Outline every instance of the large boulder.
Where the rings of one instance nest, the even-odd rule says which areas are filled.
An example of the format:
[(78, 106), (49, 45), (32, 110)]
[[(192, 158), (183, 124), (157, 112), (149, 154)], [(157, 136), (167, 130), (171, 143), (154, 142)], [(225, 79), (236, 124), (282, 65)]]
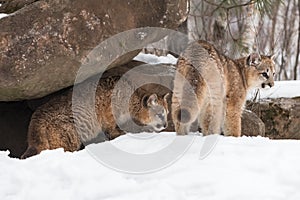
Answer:
[[(169, 0), (153, 1), (143, 0), (139, 1), (135, 0), (124, 1), (116, 0), (78, 0), (74, 1), (68, 0), (39, 0), (37, 1), (30, 1), (29, 4), (7, 17), (0, 19), (0, 101), (12, 101), (42, 97), (46, 95), (66, 87), (73, 85), (78, 70), (83, 63), (87, 62), (89, 53), (99, 44), (109, 38), (119, 33), (136, 28), (145, 27), (160, 27), (174, 29), (187, 17), (188, 5), (186, 0)], [(122, 41), (118, 41), (117, 46), (108, 46), (108, 50), (103, 59), (106, 59), (116, 49), (131, 49), (133, 45), (135, 50), (133, 50), (124, 55), (111, 58), (114, 62), (108, 68), (126, 63), (132, 59), (144, 45), (157, 41), (166, 35), (158, 33), (153, 36), (147, 36), (147, 32), (134, 32)], [(138, 38), (134, 44), (128, 44), (128, 38)], [(99, 72), (105, 70), (107, 66), (100, 66)], [(8, 1), (4, 1), (4, 5), (8, 5)], [(89, 77), (85, 76), (82, 81)]]
[(250, 109), (254, 112), (261, 118), (265, 125), (266, 129), (265, 136), (274, 139), (300, 139), (300, 96), (295, 98), (289, 98), (269, 99), (265, 99), (259, 102), (248, 104), (248, 109)]
[(263, 122), (256, 114), (249, 110), (244, 110), (242, 114), (241, 129), (241, 134), (245, 136), (265, 136), (265, 125)]

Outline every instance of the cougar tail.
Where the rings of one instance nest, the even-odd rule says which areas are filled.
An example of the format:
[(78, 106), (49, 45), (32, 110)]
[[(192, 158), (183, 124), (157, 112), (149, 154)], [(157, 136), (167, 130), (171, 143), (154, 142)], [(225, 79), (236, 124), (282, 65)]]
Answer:
[(21, 159), (25, 159), (32, 156), (37, 155), (39, 153), (36, 147), (30, 146), (29, 146), (26, 151), (25, 151), (21, 157)]

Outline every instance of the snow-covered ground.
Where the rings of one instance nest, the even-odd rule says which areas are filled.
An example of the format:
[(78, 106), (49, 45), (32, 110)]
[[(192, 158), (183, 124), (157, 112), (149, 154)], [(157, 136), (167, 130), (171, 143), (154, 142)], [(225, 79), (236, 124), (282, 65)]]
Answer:
[[(300, 141), (294, 140), (272, 140), (260, 137), (243, 137), (239, 138), (218, 136), (203, 137), (193, 134), (186, 136), (177, 136), (173, 133), (163, 132), (159, 134), (149, 133), (129, 134), (119, 137), (112, 141), (98, 144), (94, 144), (81, 151), (72, 153), (60, 149), (49, 151), (45, 151), (38, 155), (25, 160), (14, 159), (8, 157), (9, 152), (0, 151), (0, 200), (38, 200), (42, 199), (87, 200), (103, 199), (107, 200), (144, 199), (170, 199), (174, 200), (178, 199), (231, 200), (248, 200), (252, 199), (275, 200), (300, 200)], [(295, 82), (276, 82), (274, 89), (262, 94), (268, 97), (284, 97), (300, 96), (300, 81)], [(149, 173), (131, 174), (122, 171), (131, 171), (127, 168), (135, 169), (140, 166), (144, 167), (146, 172), (148, 166), (159, 166), (155, 172)], [(139, 55), (141, 59), (155, 63), (173, 58), (157, 58), (144, 55)], [(108, 166), (107, 158), (116, 163), (124, 163), (118, 166)], [(209, 138), (215, 138), (216, 146), (209, 145)], [(209, 154), (205, 157), (201, 156), (202, 149), (208, 150)], [(116, 149), (111, 152), (112, 146)], [(124, 157), (120, 152), (125, 152)], [(177, 141), (176, 146), (172, 145)]]
[[(237, 138), (220, 136), (219, 140), (213, 151), (205, 159), (199, 160), (199, 153), (204, 141), (204, 137), (196, 136), (196, 138), (186, 153), (176, 162), (170, 166), (155, 173), (136, 175), (121, 173), (104, 166), (98, 162), (85, 150), (73, 153), (64, 153), (62, 149), (46, 151), (39, 155), (25, 160), (12, 159), (7, 156), (9, 152), (0, 152), (0, 200), (37, 200), (41, 199), (88, 200), (105, 199), (109, 200), (142, 199), (170, 199), (174, 200), (189, 199), (222, 200), (220, 199), (237, 200), (259, 199), (268, 200), (300, 200), (300, 142), (291, 140), (271, 140), (259, 137), (254, 138), (248, 137)], [(114, 141), (115, 145), (126, 146), (132, 152), (136, 151), (140, 154), (144, 152), (149, 153), (153, 148), (173, 140), (175, 136), (168, 133), (162, 133), (146, 144), (129, 136), (121, 136)]]

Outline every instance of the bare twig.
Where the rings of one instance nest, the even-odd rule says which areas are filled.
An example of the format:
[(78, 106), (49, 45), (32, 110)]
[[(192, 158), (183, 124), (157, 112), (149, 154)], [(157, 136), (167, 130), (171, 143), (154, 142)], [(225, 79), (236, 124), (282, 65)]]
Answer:
[(226, 2), (225, 0), (223, 1), (219, 4), (212, 2), (208, 1), (210, 0), (205, 0), (203, 1), (209, 4), (217, 7), (213, 12), (216, 10), (221, 8), (227, 10), (227, 11), (238, 7), (242, 7), (251, 5), (256, 3), (258, 1), (256, 0), (249, 0), (248, 2), (241, 4), (239, 4), (227, 7), (222, 5)]
[(298, 18), (299, 23), (298, 28), (298, 37), (297, 50), (295, 62), (294, 69), (294, 80), (297, 80), (298, 65), (299, 61), (300, 47), (300, 1), (298, 1), (298, 14), (299, 20)]
[(229, 10), (227, 10), (226, 13), (227, 23), (228, 31), (230, 35), (230, 36), (234, 42), (238, 41), (239, 40), (235, 38), (232, 33), (229, 22), (230, 22), (229, 17)]

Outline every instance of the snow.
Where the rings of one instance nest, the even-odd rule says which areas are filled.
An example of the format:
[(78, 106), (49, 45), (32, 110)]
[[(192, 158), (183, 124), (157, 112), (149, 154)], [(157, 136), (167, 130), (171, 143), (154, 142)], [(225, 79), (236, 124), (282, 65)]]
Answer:
[(260, 97), (261, 99), (268, 98), (279, 98), (283, 97), (288, 98), (296, 97), (300, 97), (300, 82), (299, 80), (297, 81), (275, 81), (274, 87), (270, 88), (262, 89), (260, 91)]
[[(8, 14), (0, 13), (0, 19), (5, 17), (9, 15)], [(0, 5), (1, 5), (1, 4), (0, 3)]]
[[(87, 150), (72, 153), (61, 150), (43, 151), (40, 155), (24, 160), (13, 159), (8, 157), (8, 152), (0, 152), (0, 200), (11, 200), (20, 199), (24, 200), (47, 199), (107, 199), (111, 200), (142, 199), (205, 199), (209, 200), (230, 199), (262, 199), (267, 200), (300, 199), (300, 180), (298, 176), (300, 172), (300, 142), (293, 140), (271, 140), (260, 137), (246, 137), (236, 138), (219, 136), (217, 144), (210, 154), (204, 159), (199, 159), (199, 153), (204, 141), (204, 137), (196, 136), (193, 142), (187, 151), (179, 160), (168, 167), (153, 173), (136, 175), (117, 172), (96, 161)], [(128, 135), (121, 136), (112, 142), (99, 143), (97, 146), (102, 146), (106, 143), (113, 143), (120, 148), (125, 147), (133, 153), (148, 153), (158, 150), (176, 138), (185, 138), (168, 133), (153, 134), (149, 133), (152, 142), (144, 142)]]
[(176, 64), (177, 60), (177, 58), (176, 58), (170, 54), (169, 54), (166, 56), (158, 56), (151, 54), (140, 53), (133, 59), (135, 60), (144, 62), (150, 64), (158, 64), (163, 63), (172, 64)]
[[(119, 137), (111, 141), (87, 146), (84, 150), (76, 152), (65, 152), (61, 149), (43, 151), (41, 154), (24, 160), (10, 158), (8, 151), (0, 151), (0, 200), (37, 200), (41, 199), (88, 200), (102, 199), (111, 200), (141, 199), (146, 200), (159, 199), (218, 200), (222, 199), (235, 200), (250, 200), (254, 199), (273, 200), (300, 200), (300, 140), (272, 140), (261, 137), (244, 137), (236, 138), (232, 137), (214, 136), (203, 137), (196, 133), (185, 136), (178, 136), (174, 133), (163, 132), (158, 134), (152, 133), (128, 134)], [(300, 96), (300, 81), (287, 81), (285, 82), (276, 82), (275, 87), (260, 93), (262, 98), (272, 98)], [(166, 57), (157, 57), (153, 55), (139, 54), (135, 59), (154, 64), (163, 63), (176, 63), (176, 58), (170, 55)], [(118, 163), (124, 163), (117, 166), (107, 162), (107, 158)], [(114, 153), (110, 150), (114, 148), (125, 154)], [(137, 173), (129, 169), (140, 169)], [(133, 156), (136, 160), (132, 162), (132, 157), (127, 155)], [(209, 145), (209, 141), (213, 141), (213, 145)], [(173, 147), (176, 142), (178, 148)], [(202, 152), (209, 153), (203, 156)], [(150, 162), (145, 158), (151, 158)], [(155, 169), (151, 170), (152, 165)]]

